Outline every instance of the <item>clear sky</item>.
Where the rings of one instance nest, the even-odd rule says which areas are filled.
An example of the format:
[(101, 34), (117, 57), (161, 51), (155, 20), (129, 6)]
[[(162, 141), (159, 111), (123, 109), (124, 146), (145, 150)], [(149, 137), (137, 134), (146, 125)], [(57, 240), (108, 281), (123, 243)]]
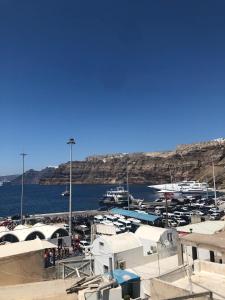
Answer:
[(77, 142), (74, 148), (74, 158), (80, 160), (89, 155), (119, 152), (151, 151), (172, 149), (177, 144), (207, 140), (224, 136), (225, 122), (225, 0), (101, 0), (70, 0), (64, 1), (60, 0), (0, 0), (0, 119), (1, 123), (0, 138), (0, 175), (19, 173), (21, 168), (21, 159), (18, 155), (22, 150), (30, 154), (26, 159), (26, 168), (39, 169), (48, 165), (55, 165), (69, 160), (69, 149), (66, 142), (69, 137), (74, 137)]

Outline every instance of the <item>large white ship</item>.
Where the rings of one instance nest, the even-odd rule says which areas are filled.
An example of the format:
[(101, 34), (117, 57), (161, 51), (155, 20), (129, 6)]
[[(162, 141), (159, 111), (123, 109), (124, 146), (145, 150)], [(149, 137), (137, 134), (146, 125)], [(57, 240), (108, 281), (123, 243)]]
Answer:
[(148, 187), (153, 189), (160, 193), (165, 192), (163, 193), (170, 192), (189, 193), (197, 193), (195, 194), (202, 193), (212, 192), (214, 191), (211, 187), (210, 189), (208, 185), (206, 182), (192, 181), (186, 181), (188, 180), (174, 183), (155, 185), (152, 185), (148, 186)]

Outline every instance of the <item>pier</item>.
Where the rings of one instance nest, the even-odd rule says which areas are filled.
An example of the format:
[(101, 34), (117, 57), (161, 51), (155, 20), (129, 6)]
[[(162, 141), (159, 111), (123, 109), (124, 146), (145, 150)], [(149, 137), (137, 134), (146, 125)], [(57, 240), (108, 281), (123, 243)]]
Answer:
[[(33, 219), (49, 217), (50, 218), (59, 217), (64, 218), (68, 217), (69, 212), (51, 212), (53, 213), (35, 214), (31, 215), (27, 218), (25, 219)], [(89, 210), (84, 210), (82, 211), (73, 211), (72, 213), (72, 217), (89, 217), (94, 216), (99, 214), (103, 215), (107, 213), (107, 211)]]

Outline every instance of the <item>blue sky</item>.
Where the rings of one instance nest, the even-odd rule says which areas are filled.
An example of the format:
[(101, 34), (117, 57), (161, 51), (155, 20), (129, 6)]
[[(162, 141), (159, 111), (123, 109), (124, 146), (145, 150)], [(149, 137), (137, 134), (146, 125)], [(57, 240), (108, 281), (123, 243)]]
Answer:
[(22, 150), (30, 154), (26, 159), (26, 168), (39, 169), (48, 165), (55, 165), (69, 160), (69, 150), (66, 141), (72, 135), (77, 141), (74, 150), (74, 158), (80, 160), (89, 155), (107, 153), (165, 150), (174, 148), (178, 144), (206, 140), (224, 136), (225, 88), (225, 0), (209, 0), (153, 0), (74, 1), (42, 0), (37, 1), (23, 0), (0, 0), (0, 118), (1, 122), (0, 175), (11, 174), (20, 172), (21, 164), (19, 154)]

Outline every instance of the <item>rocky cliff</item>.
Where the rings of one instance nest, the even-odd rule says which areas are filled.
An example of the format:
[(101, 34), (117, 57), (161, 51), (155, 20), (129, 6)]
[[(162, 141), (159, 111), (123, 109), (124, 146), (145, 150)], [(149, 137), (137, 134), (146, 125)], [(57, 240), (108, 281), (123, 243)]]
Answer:
[[(129, 179), (129, 183), (148, 184), (154, 184), (170, 182), (171, 180), (176, 181), (187, 179), (192, 180), (208, 181), (212, 186), (212, 161), (214, 162), (217, 187), (225, 188), (225, 140), (219, 139), (213, 141), (187, 145), (180, 145), (174, 151), (125, 154), (117, 154), (89, 157), (84, 161), (74, 161), (72, 166), (73, 168), (73, 183), (80, 184), (105, 184), (124, 183), (126, 180), (126, 168), (128, 169)], [(45, 174), (39, 178), (39, 184), (64, 184), (69, 182), (69, 162), (59, 166), (53, 173)]]
[[(44, 178), (49, 178), (52, 176), (54, 176), (55, 168), (48, 167), (40, 171), (38, 171), (31, 169), (25, 172), (24, 177), (24, 184), (39, 184), (41, 179)], [(17, 185), (21, 184), (22, 178), (22, 176), (20, 175), (18, 176), (12, 180), (11, 179), (11, 184), (13, 185)]]

